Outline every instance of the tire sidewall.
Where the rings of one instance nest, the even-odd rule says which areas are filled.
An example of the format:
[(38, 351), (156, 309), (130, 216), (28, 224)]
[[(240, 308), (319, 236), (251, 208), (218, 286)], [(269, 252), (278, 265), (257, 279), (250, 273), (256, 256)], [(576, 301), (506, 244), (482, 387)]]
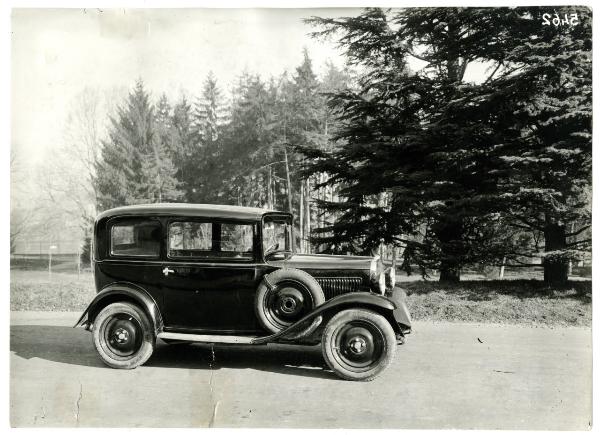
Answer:
[[(93, 334), (93, 341), (97, 351), (104, 363), (113, 368), (126, 369), (133, 369), (143, 364), (149, 359), (153, 352), (155, 344), (154, 332), (151, 324), (146, 314), (140, 308), (133, 304), (125, 302), (117, 302), (109, 305), (102, 309), (94, 320)], [(132, 355), (128, 357), (115, 358), (106, 348), (107, 345), (104, 336), (104, 326), (109, 318), (114, 315), (121, 313), (128, 314), (138, 321), (142, 328), (142, 342), (140, 348)]]
[[(337, 375), (346, 380), (361, 381), (371, 381), (384, 371), (393, 361), (396, 349), (396, 337), (393, 328), (385, 318), (379, 314), (366, 309), (347, 309), (339, 312), (330, 319), (323, 332), (322, 339), (322, 350), (323, 356), (327, 364)], [(337, 361), (334, 348), (333, 338), (337, 330), (349, 322), (356, 320), (364, 320), (377, 326), (383, 334), (383, 348), (382, 355), (375, 365), (373, 365), (367, 370), (359, 372), (352, 371), (341, 365)]]

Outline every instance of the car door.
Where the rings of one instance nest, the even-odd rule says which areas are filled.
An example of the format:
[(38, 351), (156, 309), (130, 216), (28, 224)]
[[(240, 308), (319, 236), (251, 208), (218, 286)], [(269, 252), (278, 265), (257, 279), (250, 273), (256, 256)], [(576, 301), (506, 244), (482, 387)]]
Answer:
[(163, 239), (163, 231), (161, 221), (154, 217), (138, 216), (140, 217), (116, 217), (106, 222), (106, 243), (102, 245), (99, 261), (96, 261), (95, 279), (97, 288), (101, 289), (110, 284), (121, 283), (142, 288), (153, 298), (161, 309), (162, 303), (162, 291), (159, 284), (162, 276), (161, 243)]
[(217, 221), (213, 220), (184, 218), (186, 219), (170, 219), (167, 224), (166, 259), (163, 266), (161, 278), (165, 309), (165, 324), (169, 330), (188, 330), (223, 333), (235, 333), (254, 332), (260, 329), (254, 314), (254, 296), (258, 281), (258, 274), (256, 250), (257, 229), (255, 222)]

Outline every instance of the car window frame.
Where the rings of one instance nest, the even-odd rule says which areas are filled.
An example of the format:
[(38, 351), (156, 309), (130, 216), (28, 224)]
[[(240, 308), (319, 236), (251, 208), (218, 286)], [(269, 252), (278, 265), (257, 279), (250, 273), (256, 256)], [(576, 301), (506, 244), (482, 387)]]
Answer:
[[(107, 245), (107, 250), (108, 258), (119, 259), (135, 259), (160, 260), (163, 249), (164, 232), (164, 228), (161, 220), (156, 217), (150, 216), (121, 216), (112, 218), (106, 222), (108, 244)], [(158, 228), (160, 229), (159, 248), (156, 255), (140, 254), (135, 255), (129, 254), (119, 254), (113, 252), (113, 228), (123, 222), (133, 222), (148, 221), (158, 224)]]
[[(257, 256), (257, 245), (259, 244), (257, 240), (258, 234), (258, 221), (228, 219), (201, 217), (181, 216), (167, 219), (166, 224), (165, 253), (166, 258), (170, 261), (187, 263), (239, 263), (246, 264), (256, 262)], [(171, 225), (178, 222), (188, 222), (217, 224), (227, 224), (248, 225), (252, 227), (253, 234), (252, 241), (252, 258), (230, 258), (208, 257), (191, 256), (181, 257), (170, 255), (170, 243)]]
[(292, 255), (296, 253), (296, 244), (295, 239), (296, 235), (294, 229), (294, 217), (291, 213), (283, 212), (268, 212), (262, 215), (259, 223), (258, 228), (260, 232), (259, 241), (259, 250), (258, 256), (263, 262), (267, 263), (268, 259), (266, 258), (263, 246), (264, 236), (263, 232), (265, 219), (269, 219), (274, 218), (274, 219), (281, 218), (289, 219), (291, 232), (291, 253)]

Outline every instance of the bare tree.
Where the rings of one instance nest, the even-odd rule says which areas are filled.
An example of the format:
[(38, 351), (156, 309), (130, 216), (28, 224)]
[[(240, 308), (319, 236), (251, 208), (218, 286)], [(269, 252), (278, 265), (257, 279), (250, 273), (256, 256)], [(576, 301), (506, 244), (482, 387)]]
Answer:
[[(44, 162), (37, 171), (36, 183), (39, 206), (46, 210), (45, 214), (53, 220), (60, 223), (59, 228), (71, 227), (70, 239), (91, 237), (91, 227), (96, 214), (97, 194), (94, 182), (97, 164), (100, 159), (104, 129), (107, 124), (108, 114), (113, 108), (114, 101), (120, 101), (115, 97), (122, 92), (115, 90), (111, 91), (113, 95), (87, 86), (73, 99), (64, 130), (63, 143)], [(53, 226), (43, 225), (40, 221), (39, 232), (56, 231)], [(72, 233), (78, 226), (80, 230), (76, 234)]]
[[(86, 87), (74, 98), (67, 120), (64, 133), (64, 141), (61, 147), (51, 156), (47, 160), (40, 171), (38, 184), (46, 199), (63, 211), (77, 214), (82, 218), (84, 226), (96, 216), (97, 192), (93, 181), (96, 173), (96, 168), (100, 158), (105, 125), (107, 125), (108, 114), (115, 99), (97, 89)], [(112, 91), (115, 95), (119, 91)]]
[(15, 146), (11, 146), (10, 153), (10, 175), (11, 179), (10, 218), (10, 254), (14, 253), (19, 236), (26, 232), (31, 223), (34, 214), (29, 208), (27, 202), (23, 201), (27, 194), (27, 178), (24, 172), (24, 167), (21, 155)]

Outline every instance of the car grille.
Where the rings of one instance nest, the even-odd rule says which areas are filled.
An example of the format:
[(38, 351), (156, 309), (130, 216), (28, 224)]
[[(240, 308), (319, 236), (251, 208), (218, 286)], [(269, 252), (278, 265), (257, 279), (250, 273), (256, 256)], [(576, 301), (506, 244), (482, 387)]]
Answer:
[(326, 299), (327, 300), (344, 293), (357, 292), (361, 290), (362, 278), (358, 277), (321, 277), (316, 279), (322, 288)]

